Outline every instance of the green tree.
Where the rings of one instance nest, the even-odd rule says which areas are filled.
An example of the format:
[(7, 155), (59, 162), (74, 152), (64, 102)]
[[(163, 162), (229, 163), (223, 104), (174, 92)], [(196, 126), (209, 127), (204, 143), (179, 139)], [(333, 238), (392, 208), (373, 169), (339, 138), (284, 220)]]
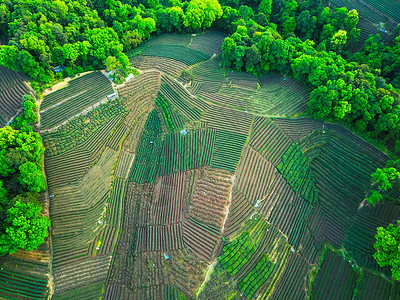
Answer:
[(117, 58), (114, 56), (108, 56), (105, 62), (105, 65), (108, 71), (112, 71), (113, 70), (117, 67), (118, 63)]
[(390, 266), (392, 271), (392, 275), (395, 280), (400, 280), (400, 221), (397, 221), (397, 226), (389, 224), (387, 228), (380, 227), (377, 229), (376, 240), (374, 247), (376, 249), (376, 253), (373, 255), (376, 260), (380, 266)]
[(337, 90), (331, 89), (328, 90), (328, 86), (321, 86), (313, 90), (310, 94), (310, 99), (308, 103), (308, 108), (307, 110), (310, 115), (322, 119), (324, 119), (329, 116), (332, 110), (332, 105), (337, 102), (338, 98)]
[(394, 161), (390, 160), (384, 168), (378, 168), (372, 175), (371, 173), (372, 183), (370, 189), (367, 194), (370, 194), (366, 199), (368, 203), (369, 203), (375, 206), (377, 202), (382, 200), (390, 195), (392, 191), (392, 184), (399, 184), (400, 175), (399, 168), (400, 164), (400, 160)]
[(48, 236), (48, 228), (50, 225), (50, 220), (40, 215), (42, 208), (38, 205), (30, 202), (24, 203), (21, 199), (21, 197), (18, 197), (13, 207), (9, 208), (7, 211), (7, 217), (3, 226), (4, 230), (0, 237), (0, 255), (10, 254), (16, 252), (19, 248), (30, 251), (36, 248), (44, 242), (44, 238)]
[(346, 43), (347, 41), (347, 32), (343, 30), (340, 30), (334, 34), (331, 40), (331, 46), (332, 50), (341, 50)]
[(271, 13), (272, 0), (262, 0), (260, 3), (259, 8), (259, 12), (260, 12), (264, 13), (268, 20)]
[(34, 124), (38, 122), (38, 111), (35, 98), (33, 96), (29, 95), (24, 95), (22, 98), (22, 105), (24, 108), (24, 117), (26, 121), (30, 124)]
[(46, 188), (46, 182), (43, 173), (38, 168), (36, 164), (32, 162), (26, 162), (19, 167), (20, 173), (19, 180), (22, 186), (26, 188), (30, 191), (39, 192), (44, 191)]

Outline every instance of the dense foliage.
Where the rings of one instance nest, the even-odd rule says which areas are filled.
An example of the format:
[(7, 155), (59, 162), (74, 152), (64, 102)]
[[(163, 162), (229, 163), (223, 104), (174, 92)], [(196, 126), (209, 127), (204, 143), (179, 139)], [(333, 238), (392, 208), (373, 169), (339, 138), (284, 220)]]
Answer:
[(373, 205), (376, 205), (376, 203), (385, 199), (396, 201), (400, 201), (400, 200), (393, 196), (394, 191), (398, 190), (400, 181), (400, 160), (395, 161), (389, 160), (384, 168), (378, 168), (371, 176), (373, 181), (369, 192), (369, 196), (366, 198), (367, 202)]
[[(58, 79), (85, 71), (101, 68), (119, 63), (124, 67), (129, 62), (127, 56), (123, 52), (136, 47), (150, 37), (150, 33), (157, 31), (158, 33), (203, 30), (209, 27), (216, 18), (222, 16), (222, 10), (217, 0), (208, 0), (204, 1), (194, 0), (188, 3), (182, 3), (178, 0), (168, 2), (167, 7), (160, 5), (157, 0), (126, 4), (113, 0), (95, 2), (59, 0), (53, 1), (31, 0), (27, 1), (17, 0), (0, 0), (0, 39), (8, 39), (8, 45), (0, 46), (0, 64), (13, 70), (21, 72), (33, 78), (33, 86), (38, 91), (42, 90)], [(63, 72), (55, 72), (54, 67), (60, 67), (57, 71), (63, 70)]]
[(392, 275), (396, 280), (400, 280), (400, 221), (398, 221), (396, 225), (389, 224), (387, 228), (379, 227), (378, 232), (376, 236), (376, 242), (374, 246), (377, 251), (374, 255), (375, 260), (376, 259), (380, 266), (391, 266), (392, 270)]
[[(345, 8), (334, 9), (318, 7), (314, 8), (301, 5), (294, 5), (295, 1), (277, 1), (272, 4), (279, 6), (283, 14), (271, 14), (272, 21), (276, 22), (276, 26), (266, 19), (264, 28), (251, 19), (239, 19), (234, 33), (225, 39), (222, 48), (222, 63), (226, 67), (258, 74), (264, 74), (271, 71), (277, 71), (286, 76), (291, 76), (300, 80), (312, 89), (308, 106), (308, 114), (313, 117), (343, 122), (352, 126), (353, 128), (385, 143), (391, 140), (400, 138), (400, 100), (398, 90), (390, 82), (397, 86), (397, 75), (389, 69), (381, 74), (382, 60), (373, 65), (368, 65), (365, 56), (370, 54), (367, 50), (373, 36), (368, 40), (362, 51), (366, 55), (349, 53), (360, 33), (356, 26), (359, 18), (355, 10), (349, 11)], [(384, 47), (390, 52), (398, 53), (400, 38), (397, 38), (394, 48)], [(398, 55), (386, 56), (392, 62), (391, 66), (395, 69)], [(361, 65), (353, 60), (360, 60)]]
[(46, 189), (46, 182), (42, 170), (42, 166), (41, 159), (44, 152), (44, 148), (42, 144), (42, 139), (29, 125), (36, 123), (38, 119), (37, 109), (35, 99), (29, 95), (25, 95), (22, 100), (22, 104), (24, 108), (24, 113), (16, 118), (12, 125), (0, 128), (0, 255), (16, 252), (20, 248), (31, 251), (44, 242), (44, 238), (48, 235), (47, 229), (51, 222), (40, 214), (42, 209), (41, 204), (37, 201), (38, 193)]

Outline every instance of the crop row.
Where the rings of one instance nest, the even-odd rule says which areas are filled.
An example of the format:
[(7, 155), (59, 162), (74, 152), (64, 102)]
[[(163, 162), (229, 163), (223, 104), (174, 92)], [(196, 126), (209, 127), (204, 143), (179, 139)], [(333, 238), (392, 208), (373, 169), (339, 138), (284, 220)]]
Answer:
[(213, 130), (193, 130), (184, 135), (180, 133), (174, 133), (167, 135), (163, 144), (163, 150), (161, 156), (161, 164), (159, 172), (160, 175), (164, 175), (196, 168), (201, 166), (210, 165), (216, 138), (216, 132)]
[(210, 55), (184, 46), (178, 45), (168, 45), (153, 45), (142, 52), (142, 55), (147, 56), (152, 56), (165, 57), (177, 60), (182, 62), (187, 65), (192, 65), (207, 59), (210, 58)]
[(73, 97), (83, 92), (88, 91), (93, 89), (108, 87), (105, 91), (106, 95), (113, 93), (110, 81), (100, 72), (92, 72), (80, 77), (70, 80), (67, 84), (67, 86), (59, 90), (53, 92), (43, 97), (43, 101), (41, 105), (42, 110), (46, 109), (66, 99)]
[(188, 67), (187, 66), (186, 64), (178, 60), (164, 57), (152, 56), (141, 56), (144, 58), (141, 62), (141, 63), (137, 65), (137, 67), (144, 70), (148, 69), (152, 69), (154, 68), (174, 76), (178, 76), (180, 75), (182, 70)]
[(82, 115), (72, 120), (59, 128), (56, 131), (44, 134), (44, 145), (46, 149), (46, 156), (60, 155), (60, 154), (81, 144), (92, 134), (104, 127), (103, 125), (116, 121), (115, 117), (120, 116), (127, 112), (126, 108), (122, 105), (118, 99), (113, 99), (88, 112), (86, 115)]
[(4, 270), (0, 271), (0, 298), (4, 297), (6, 299), (45, 299), (47, 291), (47, 280), (29, 277), (25, 275), (15, 273), (11, 273)]
[(15, 114), (17, 110), (21, 105), (22, 96), (30, 93), (29, 89), (21, 79), (19, 75), (15, 72), (8, 69), (0, 65), (0, 126), (4, 125)]
[(234, 172), (236, 169), (240, 160), (244, 145), (248, 136), (237, 133), (235, 133), (228, 131), (218, 130), (217, 132), (215, 144), (215, 151), (212, 158), (211, 162), (211, 166), (222, 169), (228, 170)]
[(246, 277), (238, 283), (238, 286), (247, 298), (251, 299), (260, 286), (266, 281), (273, 270), (274, 264), (270, 262), (267, 256), (263, 256), (259, 261), (255, 267), (246, 275)]
[(312, 204), (316, 203), (318, 198), (318, 194), (316, 189), (314, 185), (314, 177), (310, 169), (309, 165), (310, 161), (303, 153), (299, 147), (296, 143), (292, 143), (292, 144), (286, 151), (282, 156), (281, 161), (278, 165), (277, 168), (283, 177), (294, 190), (296, 192), (300, 194), (301, 196)]
[(129, 181), (132, 182), (144, 183), (145, 182), (154, 182), (157, 175), (160, 160), (160, 156), (162, 148), (160, 120), (155, 109), (150, 114), (146, 122), (145, 126), (140, 142), (137, 152), (132, 170), (130, 176)]
[(256, 117), (255, 120), (249, 143), (251, 147), (252, 147), (267, 159), (271, 163), (276, 166), (279, 163), (282, 156), (291, 144), (291, 140), (286, 136), (282, 130), (267, 118)]
[(262, 199), (266, 196), (275, 175), (276, 170), (274, 166), (268, 162), (268, 161), (252, 148), (248, 146), (245, 146), (240, 164), (238, 168), (236, 183), (235, 188), (239, 191), (252, 203), (256, 205), (256, 201)]
[(110, 82), (106, 84), (101, 86), (96, 85), (92, 88), (85, 91), (75, 97), (69, 99), (41, 113), (41, 124), (43, 129), (51, 128), (57, 125), (81, 112), (86, 108), (94, 104), (103, 99), (106, 99), (107, 95), (113, 92)]

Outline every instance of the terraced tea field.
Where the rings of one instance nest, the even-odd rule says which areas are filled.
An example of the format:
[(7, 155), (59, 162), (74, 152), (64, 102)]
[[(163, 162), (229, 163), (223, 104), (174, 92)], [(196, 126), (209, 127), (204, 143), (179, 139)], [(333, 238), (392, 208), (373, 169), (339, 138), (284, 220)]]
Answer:
[(33, 92), (30, 88), (24, 81), (21, 75), (2, 66), (0, 66), (0, 126), (8, 125), (8, 122), (15, 116), (17, 112), (21, 107), (21, 100), (23, 95), (28, 94), (33, 94)]
[[(43, 299), (49, 294), (57, 299), (264, 299), (397, 299), (399, 285), (391, 279), (389, 270), (378, 266), (372, 256), (376, 227), (385, 226), (399, 216), (400, 206), (384, 203), (374, 207), (359, 205), (370, 185), (370, 174), (389, 160), (386, 155), (343, 127), (319, 121), (295, 117), (304, 112), (308, 101), (308, 89), (297, 81), (273, 74), (260, 78), (249, 74), (229, 72), (219, 67), (220, 50), (224, 34), (211, 32), (197, 35), (162, 35), (149, 41), (141, 54), (131, 58), (131, 63), (141, 73), (115, 89), (119, 98), (101, 101), (114, 91), (104, 74), (93, 72), (69, 81), (67, 86), (44, 96), (41, 108), (41, 128), (45, 146), (45, 165), (52, 222), (51, 241), (51, 269), (39, 268), (35, 278), (32, 271), (20, 272), (16, 268), (17, 257), (1, 264), (0, 279), (11, 280), (9, 285), (0, 285), (0, 297)], [(193, 73), (193, 79), (180, 74), (183, 69)]]

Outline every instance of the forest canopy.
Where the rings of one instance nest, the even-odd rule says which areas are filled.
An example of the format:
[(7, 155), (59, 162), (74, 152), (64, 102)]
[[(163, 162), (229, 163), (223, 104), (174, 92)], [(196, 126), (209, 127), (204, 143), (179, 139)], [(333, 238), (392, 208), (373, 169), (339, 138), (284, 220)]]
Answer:
[(13, 121), (10, 126), (0, 128), (0, 255), (10, 254), (17, 251), (20, 248), (29, 251), (36, 249), (39, 245), (43, 243), (48, 234), (48, 229), (51, 220), (41, 215), (42, 205), (37, 201), (38, 193), (46, 190), (46, 181), (42, 169), (42, 157), (44, 150), (41, 137), (34, 131), (30, 125), (38, 122), (38, 116), (36, 102), (35, 98), (30, 95), (25, 95), (22, 99), (22, 105), (25, 111)]

